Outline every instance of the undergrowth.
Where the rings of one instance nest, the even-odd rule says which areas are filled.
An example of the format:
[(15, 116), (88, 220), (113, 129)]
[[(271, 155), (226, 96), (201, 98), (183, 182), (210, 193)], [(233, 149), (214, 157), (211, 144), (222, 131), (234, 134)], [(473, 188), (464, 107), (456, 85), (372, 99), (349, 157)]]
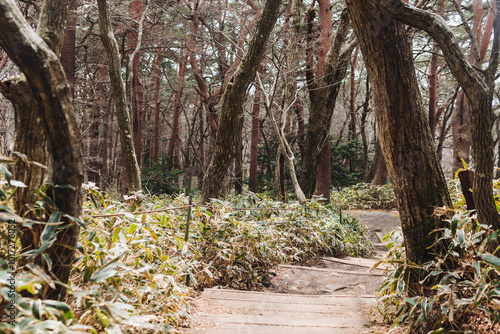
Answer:
[(397, 207), (396, 199), (391, 185), (375, 186), (363, 183), (360, 183), (355, 185), (332, 191), (331, 198), (331, 203), (337, 207), (345, 210), (364, 209), (396, 209)]
[[(121, 201), (113, 200), (90, 183), (86, 188), (88, 200), (84, 203), (85, 227), (81, 230), (75, 263), (70, 280), (67, 300), (63, 302), (41, 300), (36, 297), (22, 297), (28, 292), (36, 296), (42, 287), (55, 283), (34, 264), (16, 270), (16, 299), (17, 315), (14, 325), (0, 323), (0, 333), (59, 333), (92, 332), (121, 333), (169, 331), (175, 333), (190, 320), (189, 303), (195, 290), (215, 286), (249, 289), (258, 284), (265, 270), (280, 263), (298, 263), (319, 254), (365, 256), (372, 250), (366, 230), (352, 217), (342, 216), (312, 200), (304, 206), (293, 203), (287, 204), (274, 201), (265, 195), (233, 196), (224, 201), (215, 201), (211, 208), (197, 207), (193, 209), (188, 241), (184, 241), (186, 224), (186, 208), (163, 212), (153, 212), (137, 215), (129, 212), (150, 211), (187, 205), (188, 199), (184, 194), (176, 196), (148, 196), (138, 193)], [(9, 303), (9, 269), (6, 262), (0, 260), (1, 303)], [(10, 198), (4, 197), (1, 204), (8, 208)], [(1, 224), (0, 233), (5, 234), (5, 224)], [(240, 210), (245, 208), (263, 208), (258, 210)], [(96, 215), (108, 215), (97, 219)]]
[[(404, 251), (404, 242), (400, 230), (386, 236), (389, 251), (385, 262), (392, 264), (385, 282), (379, 290), (379, 296), (384, 305), (378, 309), (387, 322), (395, 326), (406, 324), (410, 333), (427, 333), (431, 334), (448, 333), (500, 333), (500, 260), (497, 247), (492, 246), (499, 236), (500, 231), (493, 231), (490, 226), (478, 223), (475, 212), (465, 211), (465, 202), (460, 192), (460, 183), (454, 180), (450, 187), (456, 210), (451, 219), (447, 219), (448, 226), (435, 231), (439, 236), (439, 240), (431, 251), (436, 253), (435, 259), (420, 266), (406, 262)], [(425, 288), (418, 291), (409, 287), (409, 278), (417, 271), (425, 274), (419, 285)], [(495, 182), (497, 194), (499, 182)], [(441, 214), (445, 214), (445, 210), (441, 210)]]

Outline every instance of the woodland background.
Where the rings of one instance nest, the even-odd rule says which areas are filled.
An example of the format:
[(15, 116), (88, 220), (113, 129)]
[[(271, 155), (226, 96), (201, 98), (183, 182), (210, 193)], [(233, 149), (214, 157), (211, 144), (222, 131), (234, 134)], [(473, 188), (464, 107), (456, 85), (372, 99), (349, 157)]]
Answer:
[[(261, 5), (259, 1), (202, 1), (179, 1), (110, 1), (112, 25), (119, 45), (123, 75), (132, 67), (132, 80), (129, 84), (133, 95), (133, 134), (138, 162), (142, 169), (143, 183), (146, 189), (154, 193), (169, 193), (198, 188), (212, 154), (223, 88), (231, 77), (249, 41)], [(97, 5), (94, 1), (75, 1), (67, 27), (66, 46), (75, 43), (75, 48), (67, 47), (62, 52), (62, 62), (70, 64), (68, 76), (73, 92), (75, 110), (83, 135), (85, 179), (112, 193), (123, 193), (127, 188), (105, 50), (99, 36)], [(304, 151), (304, 138), (309, 129), (311, 100), (308, 94), (307, 57), (314, 57), (314, 80), (318, 80), (327, 45), (339, 24), (344, 1), (303, 1), (299, 26), (298, 46), (296, 50), (297, 66), (292, 69), (287, 68), (286, 57), (290, 55), (291, 5), (285, 6), (271, 35), (260, 70), (264, 86), (270, 91), (274, 79), (278, 81), (272, 111), (280, 123), (283, 106), (286, 78), (291, 76), (296, 81), (297, 93), (291, 116), (290, 142), (295, 155), (299, 179)], [(370, 87), (361, 53), (357, 48), (353, 51), (344, 80), (334, 83), (341, 86), (331, 121), (329, 145), (331, 153), (324, 163), (331, 176), (325, 170), (317, 181), (327, 184), (320, 189), (345, 186), (361, 182), (385, 183), (387, 176), (377, 143), (377, 128), (373, 112)], [(447, 178), (463, 166), (461, 159), (470, 164), (470, 117), (463, 95), (440, 54), (439, 47), (424, 33), (412, 30), (411, 37), (419, 86), (434, 126), (435, 144)], [(249, 87), (239, 123), (236, 153), (226, 178), (224, 190), (241, 192), (244, 185), (254, 192), (271, 191), (275, 194), (283, 182), (289, 186), (286, 192), (294, 192), (287, 176), (276, 180), (280, 163), (276, 160), (279, 145), (263, 102), (262, 92), (255, 83)], [(464, 27), (463, 18), (476, 37), (483, 59), (490, 47), (491, 28), (488, 24), (488, 3), (474, 7), (472, 1), (420, 1), (420, 6), (442, 14), (457, 37), (464, 51), (473, 57), (471, 38)], [(1, 107), (0, 138), (1, 154), (11, 155), (14, 135), (14, 115), (11, 104), (2, 97)], [(41, 1), (20, 1), (19, 5), (32, 26), (36, 27)], [(496, 149), (495, 162), (500, 159), (498, 92), (494, 94), (495, 120), (493, 130)], [(5, 54), (0, 64), (2, 78), (8, 78), (18, 71)], [(140, 48), (131, 67), (126, 63), (137, 46), (138, 34), (142, 35)], [(315, 12), (312, 29), (308, 28), (307, 13)]]

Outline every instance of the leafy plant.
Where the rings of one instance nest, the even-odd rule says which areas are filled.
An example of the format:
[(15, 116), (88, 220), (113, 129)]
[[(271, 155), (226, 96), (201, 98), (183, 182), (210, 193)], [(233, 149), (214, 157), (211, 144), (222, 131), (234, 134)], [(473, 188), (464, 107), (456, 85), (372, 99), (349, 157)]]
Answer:
[[(378, 291), (384, 306), (379, 310), (386, 320), (396, 325), (409, 321), (412, 333), (448, 333), (453, 330), (459, 331), (478, 330), (478, 325), (469, 320), (476, 318), (481, 319), (481, 333), (498, 333), (500, 318), (500, 258), (485, 251), (486, 247), (500, 235), (500, 231), (494, 232), (488, 226), (481, 224), (467, 211), (458, 211), (452, 219), (448, 220), (449, 227), (435, 232), (440, 234), (439, 242), (433, 248), (437, 250), (444, 245), (445, 251), (439, 257), (421, 266), (405, 262), (402, 240), (389, 244), (389, 253), (386, 262), (393, 264), (393, 269), (389, 271), (385, 282)], [(425, 273), (422, 286), (430, 288), (419, 291), (409, 291), (409, 275), (416, 270)]]
[[(16, 270), (17, 289), (16, 308), (18, 312), (15, 325), (3, 324), (0, 333), (29, 333), (105, 332), (109, 333), (169, 331), (175, 333), (177, 328), (190, 321), (189, 300), (195, 289), (220, 285), (241, 288), (250, 288), (259, 282), (264, 270), (280, 263), (298, 263), (318, 254), (347, 254), (363, 256), (369, 254), (371, 247), (366, 230), (352, 217), (339, 215), (314, 200), (303, 207), (295, 203), (286, 204), (275, 201), (265, 194), (242, 196), (231, 196), (227, 200), (214, 202), (212, 208), (198, 207), (194, 209), (187, 243), (184, 238), (186, 226), (186, 209), (159, 211), (168, 208), (185, 206), (189, 199), (183, 194), (173, 197), (167, 195), (149, 196), (139, 193), (126, 197), (121, 201), (112, 198), (90, 183), (84, 187), (88, 194), (83, 206), (85, 225), (80, 234), (77, 255), (70, 279), (67, 303), (57, 303), (28, 296), (27, 292), (35, 296), (44, 284), (58, 284), (36, 266), (30, 265)], [(5, 299), (8, 292), (8, 269), (0, 262), (0, 290)], [(132, 214), (131, 211), (147, 211), (143, 214)]]
[(142, 183), (143, 187), (153, 194), (172, 194), (179, 193), (180, 189), (177, 182), (178, 176), (184, 172), (184, 170), (175, 168), (174, 164), (168, 156), (162, 155), (158, 162), (150, 162), (150, 166), (146, 166), (142, 167)]
[(373, 186), (363, 183), (359, 183), (352, 186), (346, 187), (336, 191), (332, 191), (331, 198), (332, 204), (342, 209), (352, 210), (353, 209), (395, 209), (397, 206), (396, 199), (391, 185)]

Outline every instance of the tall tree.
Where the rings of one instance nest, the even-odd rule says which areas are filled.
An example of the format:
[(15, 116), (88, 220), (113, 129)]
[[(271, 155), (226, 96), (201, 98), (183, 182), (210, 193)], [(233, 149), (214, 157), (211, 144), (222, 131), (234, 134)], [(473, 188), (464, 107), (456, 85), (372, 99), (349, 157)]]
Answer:
[[(468, 58), (468, 62), (473, 66), (480, 67), (484, 59), (491, 38), (494, 14), (490, 8), (484, 29), (484, 33), (482, 28), (483, 10), (482, 0), (473, 0), (473, 6), (472, 29), (462, 11), (460, 4), (455, 0), (452, 1), (457, 12), (461, 16), (463, 25), (470, 39), (471, 45)], [(471, 112), (468, 98), (462, 89), (458, 94), (452, 120), (453, 148), (453, 173), (464, 167), (462, 160), (469, 164), (470, 150), (472, 138), (471, 127)], [(491, 2), (494, 6), (495, 1)]]
[[(309, 92), (309, 97), (311, 102), (308, 129), (305, 140), (305, 147), (300, 180), (300, 185), (308, 199), (312, 196), (315, 188), (319, 162), (326, 142), (329, 142), (329, 134), (332, 116), (338, 94), (340, 90), (340, 84), (345, 77), (349, 63), (350, 56), (356, 45), (353, 41), (342, 50), (343, 45), (348, 32), (349, 17), (347, 11), (344, 10), (333, 42), (327, 54), (325, 61), (325, 68), (315, 76), (315, 71), (313, 51), (311, 47), (307, 47), (306, 76)], [(308, 32), (308, 38), (312, 38), (313, 30), (313, 11), (308, 11), (309, 15)]]
[(132, 0), (130, 4), (130, 9), (129, 13), (132, 24), (131, 25), (132, 29), (128, 38), (128, 46), (131, 51), (128, 59), (127, 74), (127, 81), (126, 85), (129, 110), (132, 114), (133, 129), (135, 150), (137, 156), (138, 164), (142, 165), (142, 140), (143, 126), (145, 114), (144, 105), (144, 86), (139, 75), (139, 70), (143, 33), (143, 28), (145, 15), (149, 6), (149, 1), (145, 10), (143, 0)]
[(157, 162), (159, 157), (160, 147), (160, 113), (161, 109), (160, 98), (161, 78), (162, 66), (162, 55), (163, 51), (162, 46), (161, 39), (160, 37), (157, 46), (154, 66), (154, 83), (155, 87), (154, 94), (155, 112), (154, 121), (153, 149), (152, 150), (152, 161)]
[[(467, 57), (463, 53), (453, 33), (439, 15), (430, 12), (414, 8), (397, 0), (382, 0), (387, 15), (391, 15), (394, 19), (425, 31), (437, 41), (447, 62), (448, 66), (464, 91), (467, 97), (471, 111), (471, 121), (472, 145), (476, 169), (474, 176), (473, 196), (477, 211), (479, 221), (493, 226), (494, 229), (500, 229), (500, 222), (493, 194), (493, 175), (494, 159), (492, 129), (492, 102), (494, 90), (494, 83), (499, 61), (500, 37), (500, 19), (498, 14), (493, 22), (494, 34), (492, 52), (488, 68), (484, 70), (480, 70), (467, 61)], [(500, 8), (500, 0), (496, 0), (496, 8)]]
[[(285, 81), (286, 83), (284, 95), (284, 103), (283, 110), (289, 110), (291, 105), (296, 99), (296, 81), (298, 69), (298, 58), (300, 30), (300, 16), (302, 0), (292, 0), (290, 6), (291, 26), (289, 29), (289, 42), (287, 47)], [(286, 198), (285, 189), (285, 180), (284, 176), (285, 172), (284, 168), (285, 164), (285, 156), (286, 152), (279, 146), (277, 155), (275, 184), (277, 184), (277, 190), (282, 200)], [(287, 117), (284, 118), (284, 134), (288, 142), (290, 141), (291, 131), (291, 113), (287, 113)]]
[(179, 144), (179, 131), (181, 111), (182, 97), (183, 93), (185, 76), (187, 67), (188, 55), (184, 52), (186, 51), (182, 49), (179, 63), (179, 67), (178, 74), (176, 80), (175, 90), (174, 109), (172, 129), (172, 133), (168, 148), (167, 154), (174, 164), (175, 168), (179, 168), (179, 155), (180, 151)]
[[(39, 21), (38, 34), (32, 30), (13, 0), (1, 0), (0, 5), (0, 45), (24, 74), (33, 95), (29, 95), (36, 101), (37, 109), (23, 109), (24, 113), (38, 113), (47, 139), (48, 151), (50, 157), (46, 175), (51, 184), (65, 187), (50, 187), (48, 193), (53, 199), (56, 208), (47, 207), (48, 213), (53, 213), (52, 217), (62, 222), (55, 238), (50, 240), (51, 245), (46, 251), (52, 262), (52, 273), (62, 284), (56, 285), (55, 289), (47, 288), (41, 298), (60, 299), (65, 297), (66, 291), (65, 284), (68, 280), (74, 256), (79, 233), (79, 226), (73, 217), (79, 218), (82, 209), (81, 186), (83, 179), (83, 166), (81, 150), (81, 136), (73, 109), (71, 91), (58, 56), (62, 47), (66, 24), (71, 2), (60, 0), (46, 0)], [(32, 241), (36, 248), (42, 246), (35, 237)], [(47, 225), (44, 229), (55, 232), (52, 225)], [(34, 124), (26, 124), (28, 129)]]
[(433, 258), (428, 249), (435, 241), (435, 235), (430, 233), (439, 226), (439, 221), (434, 216), (435, 207), (453, 207), (447, 189), (447, 185), (433, 145), (427, 116), (424, 110), (415, 72), (413, 58), (407, 32), (402, 24), (392, 20), (385, 20), (383, 4), (379, 1), (346, 0), (366, 66), (372, 87), (380, 142), (396, 197), (400, 214), (405, 242), (407, 260), (421, 264)]
[(281, 2), (276, 0), (266, 0), (261, 13), (257, 22), (255, 30), (244, 55), (236, 71), (225, 89), (222, 100), (220, 120), (215, 145), (215, 150), (211, 161), (204, 178), (203, 183), (201, 197), (202, 202), (209, 202), (210, 198), (216, 198), (219, 194), (223, 180), (234, 152), (234, 143), (238, 121), (242, 111), (242, 106), (246, 93), (248, 87), (253, 79), (260, 65), (267, 41), (277, 19)]
[[(251, 140), (250, 159), (249, 182), (249, 190), (255, 193), (257, 192), (258, 178), (258, 155), (259, 133), (259, 126), (260, 124), (259, 119), (261, 100), (262, 93), (259, 87), (256, 85), (253, 104), (252, 115)], [(261, 66), (259, 70), (259, 74), (262, 75), (263, 73), (263, 67)]]
[(125, 86), (121, 74), (121, 65), (118, 44), (115, 38), (109, 18), (107, 2), (104, 0), (98, 0), (100, 36), (105, 48), (108, 57), (109, 71), (117, 118), (119, 129), (121, 146), (123, 158), (128, 180), (129, 191), (137, 191), (142, 188), (141, 184), (140, 171), (135, 151), (132, 134), (133, 135), (129, 110), (127, 104), (127, 98)]

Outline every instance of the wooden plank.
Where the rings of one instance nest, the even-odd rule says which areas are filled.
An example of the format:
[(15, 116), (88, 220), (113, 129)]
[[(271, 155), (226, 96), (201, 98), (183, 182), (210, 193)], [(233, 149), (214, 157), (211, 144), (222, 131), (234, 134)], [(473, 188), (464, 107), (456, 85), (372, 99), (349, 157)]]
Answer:
[(254, 325), (249, 325), (247, 324), (242, 326), (240, 325), (233, 328), (214, 328), (192, 329), (186, 329), (181, 332), (185, 334), (270, 334), (268, 333), (277, 334), (305, 334), (309, 333), (320, 334), (359, 334), (360, 328), (355, 329), (339, 328), (325, 328), (317, 327), (311, 328), (284, 326)]
[(210, 306), (217, 309), (230, 310), (231, 313), (245, 314), (276, 315), (294, 316), (299, 315), (302, 317), (317, 317), (318, 315), (333, 316), (343, 315), (347, 307), (357, 308), (361, 304), (368, 306), (366, 307), (375, 306), (376, 303), (369, 300), (364, 300), (360, 301), (355, 299), (337, 299), (338, 303), (332, 304), (322, 304), (319, 299), (317, 303), (303, 303), (278, 302), (275, 300), (245, 300), (244, 302), (240, 299), (219, 298), (214, 296), (209, 298)]
[(377, 297), (370, 295), (355, 296), (347, 295), (308, 295), (290, 294), (247, 291), (212, 289), (205, 289), (202, 294), (202, 298), (207, 299), (219, 299), (247, 301), (255, 301), (263, 303), (278, 303), (301, 304), (332, 305), (352, 305), (353, 300), (358, 300), (360, 304), (362, 300), (371, 300), (371, 302), (375, 302)]
[[(370, 269), (377, 263), (381, 261), (376, 259), (356, 258), (351, 257), (341, 258), (325, 257), (321, 257), (321, 259), (332, 262), (334, 262), (343, 264), (356, 266)], [(382, 271), (388, 268), (388, 264), (382, 263), (380, 263), (377, 268), (373, 269), (376, 270), (382, 270)]]
[(224, 328), (229, 324), (237, 324), (246, 326), (251, 325), (262, 325), (275, 327), (278, 326), (301, 327), (311, 329), (318, 328), (352, 328), (353, 326), (360, 327), (366, 322), (361, 319), (355, 318), (336, 318), (328, 317), (306, 318), (302, 318), (298, 316), (293, 317), (277, 316), (261, 316), (251, 315), (229, 314), (198, 314), (197, 317), (218, 324), (220, 328)]
[(307, 270), (319, 271), (332, 273), (332, 272), (345, 274), (354, 275), (358, 275), (379, 276), (385, 276), (382, 272), (378, 272), (374, 271), (373, 272), (365, 271), (351, 271), (335, 269), (320, 268), (312, 267), (297, 266), (289, 265), (279, 265), (279, 267), (294, 269)]
[(386, 234), (384, 235), (383, 233), (379, 232), (375, 232), (375, 234), (380, 242), (381, 243), (385, 245), (389, 243), (390, 242), (386, 241), (383, 240), (386, 235)]

